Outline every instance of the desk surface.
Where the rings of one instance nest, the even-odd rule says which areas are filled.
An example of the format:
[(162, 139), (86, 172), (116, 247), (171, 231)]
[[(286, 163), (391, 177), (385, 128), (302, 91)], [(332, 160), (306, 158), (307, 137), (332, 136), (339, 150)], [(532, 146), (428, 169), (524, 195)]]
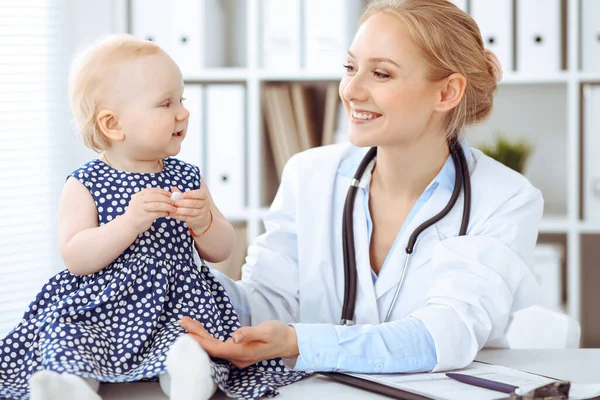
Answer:
[[(540, 374), (555, 378), (569, 380), (576, 383), (600, 383), (600, 349), (541, 350), (527, 350), (487, 349), (481, 351), (475, 359), (482, 361)], [(387, 399), (387, 397), (339, 383), (321, 375), (316, 375), (280, 389), (281, 395), (277, 398), (283, 400), (332, 397), (352, 400), (365, 399)], [(156, 383), (134, 383), (132, 384), (101, 384), (100, 394), (104, 400), (132, 400), (136, 399), (155, 400), (168, 400), (168, 397), (164, 395)], [(214, 395), (213, 400), (224, 400), (228, 398), (220, 392)]]

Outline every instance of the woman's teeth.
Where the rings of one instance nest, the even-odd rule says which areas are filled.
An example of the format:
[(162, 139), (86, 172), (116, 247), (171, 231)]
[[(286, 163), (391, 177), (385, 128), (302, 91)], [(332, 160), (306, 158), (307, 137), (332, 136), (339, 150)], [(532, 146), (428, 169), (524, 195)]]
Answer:
[(353, 110), (352, 113), (352, 117), (356, 119), (363, 120), (370, 120), (376, 118), (380, 116), (380, 114), (373, 113), (367, 112), (358, 112)]

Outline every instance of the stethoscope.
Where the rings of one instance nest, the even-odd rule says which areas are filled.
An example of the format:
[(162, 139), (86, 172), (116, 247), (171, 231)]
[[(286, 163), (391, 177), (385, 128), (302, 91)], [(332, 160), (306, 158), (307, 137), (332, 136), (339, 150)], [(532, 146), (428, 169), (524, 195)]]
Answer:
[[(449, 213), (456, 203), (462, 189), (464, 186), (464, 203), (462, 219), (459, 236), (465, 235), (469, 221), (471, 197), (471, 186), (467, 160), (460, 144), (456, 138), (449, 142), (449, 150), (455, 166), (455, 185), (450, 199), (445, 207), (437, 214), (417, 227), (409, 238), (406, 249), (406, 253), (401, 276), (385, 318), (384, 322), (388, 322), (400, 291), (411, 256), (413, 254), (418, 236), (426, 229), (439, 221)], [(366, 154), (359, 166), (348, 190), (343, 212), (343, 251), (345, 280), (344, 299), (341, 320), (341, 325), (353, 325), (355, 308), (357, 284), (357, 275), (353, 226), (353, 213), (356, 194), (360, 180), (370, 162), (375, 158), (378, 149), (374, 146)]]

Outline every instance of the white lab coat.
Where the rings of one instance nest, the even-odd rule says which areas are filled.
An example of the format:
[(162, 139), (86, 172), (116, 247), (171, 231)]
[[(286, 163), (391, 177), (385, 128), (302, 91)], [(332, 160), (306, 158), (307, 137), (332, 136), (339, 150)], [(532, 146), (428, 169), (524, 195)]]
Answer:
[[(410, 315), (421, 320), (429, 331), (435, 343), (437, 358), (436, 371), (458, 368), (468, 365), (488, 341), (502, 339), (511, 313), (538, 302), (539, 290), (532, 271), (534, 249), (543, 206), (542, 195), (524, 177), (472, 148), (469, 164), (472, 190), (472, 207), (467, 236), (457, 237), (463, 210), (462, 194), (454, 208), (444, 219), (421, 233), (391, 318), (392, 322)], [(252, 325), (272, 319), (290, 322), (339, 324), (343, 301), (344, 283), (342, 247), (342, 210), (351, 178), (339, 172), (344, 169), (355, 170), (366, 150), (349, 145), (335, 145), (310, 150), (294, 156), (286, 165), (278, 193), (265, 219), (266, 232), (250, 246), (242, 280), (235, 283), (218, 274), (235, 305), (249, 304)], [(369, 242), (363, 196), (357, 196), (354, 213), (354, 229), (358, 276), (355, 318), (357, 324), (378, 324), (383, 322), (401, 274), (407, 240), (416, 227), (442, 209), (448, 201), (452, 192), (440, 184), (410, 223), (374, 285), (369, 260)]]

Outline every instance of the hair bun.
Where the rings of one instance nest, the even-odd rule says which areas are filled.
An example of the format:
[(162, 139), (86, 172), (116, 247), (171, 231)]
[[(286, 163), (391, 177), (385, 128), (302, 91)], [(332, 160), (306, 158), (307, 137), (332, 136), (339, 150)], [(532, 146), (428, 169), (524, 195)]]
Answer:
[(488, 64), (490, 73), (493, 77), (497, 83), (501, 81), (503, 75), (503, 71), (500, 63), (496, 55), (489, 49), (484, 49), (486, 60)]

